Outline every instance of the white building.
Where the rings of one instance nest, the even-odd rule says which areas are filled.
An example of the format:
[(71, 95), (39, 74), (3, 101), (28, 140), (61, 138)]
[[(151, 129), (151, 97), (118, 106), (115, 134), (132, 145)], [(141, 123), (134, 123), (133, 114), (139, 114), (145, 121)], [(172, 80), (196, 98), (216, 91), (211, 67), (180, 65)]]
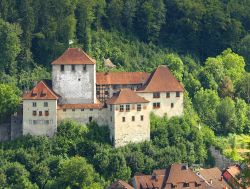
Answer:
[(80, 49), (76, 48), (69, 48), (57, 59), (52, 62), (52, 81), (41, 81), (29, 92), (23, 95), (23, 134), (42, 135), (52, 136), (56, 131), (58, 122), (68, 118), (84, 124), (95, 121), (100, 125), (108, 125), (110, 129), (110, 137), (115, 147), (122, 146), (132, 142), (138, 142), (150, 140), (150, 123), (149, 116), (152, 111), (159, 116), (167, 115), (169, 117), (183, 115), (183, 87), (175, 78), (166, 66), (159, 66), (150, 74), (142, 72), (118, 72), (96, 73), (96, 61), (90, 57)]

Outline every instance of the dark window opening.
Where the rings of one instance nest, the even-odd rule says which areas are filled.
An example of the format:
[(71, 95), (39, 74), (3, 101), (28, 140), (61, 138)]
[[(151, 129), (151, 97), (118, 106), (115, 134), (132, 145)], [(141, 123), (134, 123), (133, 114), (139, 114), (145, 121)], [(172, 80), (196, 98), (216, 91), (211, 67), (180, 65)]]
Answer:
[(122, 117), (122, 122), (125, 122), (125, 117)]
[(45, 116), (49, 116), (49, 111), (45, 111)]
[(180, 92), (176, 92), (176, 97), (180, 97)]
[(189, 183), (185, 183), (184, 182), (183, 187), (189, 187)]
[(84, 109), (81, 109), (81, 111), (84, 111)]
[(75, 71), (75, 65), (71, 65), (71, 70), (74, 71)]
[(32, 104), (33, 107), (36, 107), (37, 105), (36, 101), (35, 103), (34, 101)]
[(153, 109), (157, 109), (160, 108), (160, 103), (158, 101), (157, 103), (153, 103)]
[(120, 112), (123, 112), (124, 110), (124, 105), (120, 105)]
[(130, 110), (130, 105), (126, 105), (126, 112), (129, 112)]
[(141, 121), (145, 120), (144, 119), (144, 116), (142, 114), (141, 116)]
[(92, 121), (92, 117), (89, 117), (89, 122), (91, 122)]
[(48, 107), (48, 102), (44, 102), (44, 107)]
[(132, 116), (132, 121), (135, 121), (135, 116)]
[(66, 109), (63, 109), (63, 112), (66, 112)]
[(75, 112), (75, 109), (72, 109), (73, 112)]
[(86, 65), (83, 65), (83, 71), (86, 71), (87, 70)]
[(37, 114), (36, 110), (35, 112), (34, 110), (32, 114), (34, 115), (32, 116), (34, 116), (38, 115)]
[(166, 94), (166, 98), (170, 98), (170, 92), (167, 92)]
[(42, 111), (39, 111), (39, 116), (42, 116)]
[(137, 104), (137, 111), (141, 111), (141, 104)]
[(174, 108), (174, 103), (171, 103), (171, 108)]
[(64, 70), (64, 65), (62, 65), (60, 66), (62, 73)]
[(153, 98), (160, 98), (160, 93), (158, 92), (154, 93), (153, 94)]

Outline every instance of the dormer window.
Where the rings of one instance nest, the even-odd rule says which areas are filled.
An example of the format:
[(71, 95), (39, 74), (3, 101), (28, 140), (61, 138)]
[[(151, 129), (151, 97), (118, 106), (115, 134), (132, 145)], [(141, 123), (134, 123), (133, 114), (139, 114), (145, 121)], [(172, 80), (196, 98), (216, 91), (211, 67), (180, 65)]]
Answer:
[(71, 70), (74, 71), (75, 71), (75, 65), (71, 65)]
[(61, 72), (64, 72), (64, 65), (61, 65), (60, 68), (61, 68)]

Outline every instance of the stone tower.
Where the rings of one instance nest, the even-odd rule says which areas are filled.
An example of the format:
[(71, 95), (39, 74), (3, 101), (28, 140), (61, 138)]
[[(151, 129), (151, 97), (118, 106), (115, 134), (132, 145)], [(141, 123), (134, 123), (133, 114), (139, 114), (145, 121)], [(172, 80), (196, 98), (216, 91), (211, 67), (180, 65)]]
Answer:
[(60, 104), (83, 104), (96, 103), (96, 61), (87, 55), (85, 52), (78, 48), (68, 48), (59, 58), (52, 62), (52, 70), (53, 90), (62, 98), (58, 99)]

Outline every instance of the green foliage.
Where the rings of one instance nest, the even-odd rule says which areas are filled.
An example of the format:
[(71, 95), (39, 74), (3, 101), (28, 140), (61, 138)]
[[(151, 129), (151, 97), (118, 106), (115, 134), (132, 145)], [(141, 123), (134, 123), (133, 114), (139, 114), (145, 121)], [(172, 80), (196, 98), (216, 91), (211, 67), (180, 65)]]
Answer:
[(6, 84), (0, 84), (0, 122), (4, 121), (9, 118), (12, 113), (17, 110), (18, 106), (20, 102), (20, 96), (19, 98), (20, 93), (19, 89), (16, 88)]

